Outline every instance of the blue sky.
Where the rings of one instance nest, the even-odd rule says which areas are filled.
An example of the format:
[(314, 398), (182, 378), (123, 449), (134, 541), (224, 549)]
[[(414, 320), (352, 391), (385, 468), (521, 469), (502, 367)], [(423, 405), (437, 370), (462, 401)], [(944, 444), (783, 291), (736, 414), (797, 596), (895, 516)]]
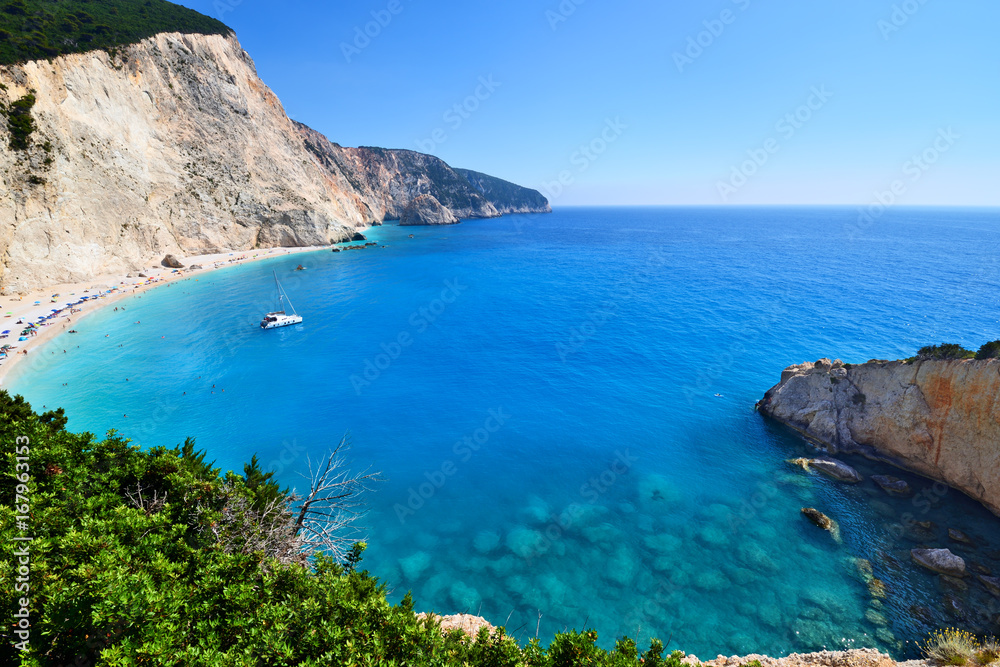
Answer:
[(892, 193), (897, 204), (1000, 205), (1000, 44), (994, 29), (1000, 22), (1000, 3), (992, 0), (714, 0), (706, 1), (482, 0), (478, 2), (393, 0), (320, 3), (302, 0), (184, 0), (185, 5), (221, 19), (234, 28), (262, 76), (283, 101), (289, 114), (346, 146), (371, 145), (429, 151), (455, 166), (480, 170), (544, 191), (555, 205), (624, 204), (866, 204)]

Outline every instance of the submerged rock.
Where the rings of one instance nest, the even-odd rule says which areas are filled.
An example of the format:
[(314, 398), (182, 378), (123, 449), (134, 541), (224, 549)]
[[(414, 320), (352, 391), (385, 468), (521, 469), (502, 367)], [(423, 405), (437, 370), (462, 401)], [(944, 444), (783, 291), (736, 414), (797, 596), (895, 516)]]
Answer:
[(948, 529), (948, 533), (949, 539), (958, 543), (973, 547), (975, 547), (975, 543), (965, 533), (960, 530), (954, 529)]
[(530, 558), (538, 556), (547, 551), (547, 541), (545, 537), (541, 532), (524, 527), (518, 527), (509, 532), (506, 538), (506, 546), (516, 555), (522, 558)]
[(866, 620), (873, 625), (879, 627), (886, 627), (888, 624), (888, 620), (884, 614), (873, 609), (869, 609), (865, 614)]
[(966, 567), (964, 559), (954, 554), (948, 549), (912, 549), (911, 554), (912, 560), (919, 565), (935, 572), (959, 578), (966, 576)]
[(476, 551), (482, 554), (487, 554), (493, 551), (499, 546), (501, 539), (499, 534), (493, 531), (485, 530), (479, 532), (474, 539), (473, 545)]
[(431, 557), (427, 552), (419, 551), (407, 557), (398, 560), (400, 568), (404, 576), (410, 583), (419, 580), (424, 571), (431, 565)]
[(869, 593), (873, 600), (881, 600), (887, 598), (887, 588), (885, 583), (879, 579), (874, 577), (869, 581), (867, 582)]
[(963, 622), (968, 620), (970, 616), (968, 607), (963, 601), (954, 595), (950, 594), (946, 594), (941, 602), (947, 615), (955, 619)]
[(923, 522), (916, 522), (910, 525), (905, 528), (905, 536), (910, 539), (917, 542), (932, 542), (937, 540), (938, 536), (938, 527), (934, 522), (928, 521)]
[(895, 497), (908, 497), (912, 495), (913, 491), (909, 484), (905, 481), (896, 477), (885, 475), (873, 475), (871, 478), (880, 488), (888, 494)]
[(801, 513), (817, 526), (826, 530), (831, 530), (833, 526), (833, 521), (826, 515), (813, 508), (802, 508)]
[(991, 595), (1000, 598), (1000, 578), (996, 577), (981, 575), (977, 575), (976, 578)]
[(959, 593), (966, 593), (970, 587), (968, 585), (963, 579), (946, 575), (941, 575), (939, 578), (940, 589), (946, 592)]

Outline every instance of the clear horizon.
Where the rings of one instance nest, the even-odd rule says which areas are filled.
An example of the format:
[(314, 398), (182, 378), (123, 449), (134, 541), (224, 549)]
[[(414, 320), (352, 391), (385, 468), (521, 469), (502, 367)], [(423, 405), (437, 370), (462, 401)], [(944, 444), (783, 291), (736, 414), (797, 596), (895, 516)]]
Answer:
[(625, 8), (578, 0), (526, 0), (471, 6), (448, 0), (431, 8), (402, 0), (369, 0), (343, 7), (301, 1), (276, 5), (258, 0), (186, 0), (182, 4), (224, 21), (233, 29), (291, 116), (346, 146), (368, 145), (416, 150), (440, 157), (451, 165), (485, 172), (543, 192), (554, 205), (864, 205), (1000, 206), (1000, 120), (996, 117), (1000, 47), (989, 31), (1000, 19), (1000, 6), (980, 0), (957, 4), (930, 0), (849, 0), (838, 5), (721, 0), (696, 7), (640, 1)]

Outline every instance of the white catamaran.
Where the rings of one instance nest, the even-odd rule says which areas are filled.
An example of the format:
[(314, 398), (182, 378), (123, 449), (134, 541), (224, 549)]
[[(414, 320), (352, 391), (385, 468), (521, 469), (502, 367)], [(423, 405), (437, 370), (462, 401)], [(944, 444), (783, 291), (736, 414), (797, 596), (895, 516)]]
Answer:
[[(278, 298), (277, 311), (266, 314), (260, 324), (262, 329), (271, 329), (295, 325), (303, 322), (303, 318), (295, 313), (295, 310), (280, 284), (274, 271), (275, 282)], [(291, 311), (291, 315), (285, 312), (285, 302)]]

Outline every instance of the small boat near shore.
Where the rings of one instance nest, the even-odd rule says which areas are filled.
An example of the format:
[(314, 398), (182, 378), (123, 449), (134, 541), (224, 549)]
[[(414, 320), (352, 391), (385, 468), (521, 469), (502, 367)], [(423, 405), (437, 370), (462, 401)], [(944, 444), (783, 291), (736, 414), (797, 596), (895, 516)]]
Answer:
[[(267, 313), (264, 317), (260, 324), (261, 328), (265, 330), (291, 326), (302, 323), (304, 319), (297, 314), (276, 276), (276, 272), (273, 272), (277, 294), (277, 306), (274, 312)], [(291, 314), (286, 313), (285, 308), (287, 302), (287, 308), (291, 310)]]

